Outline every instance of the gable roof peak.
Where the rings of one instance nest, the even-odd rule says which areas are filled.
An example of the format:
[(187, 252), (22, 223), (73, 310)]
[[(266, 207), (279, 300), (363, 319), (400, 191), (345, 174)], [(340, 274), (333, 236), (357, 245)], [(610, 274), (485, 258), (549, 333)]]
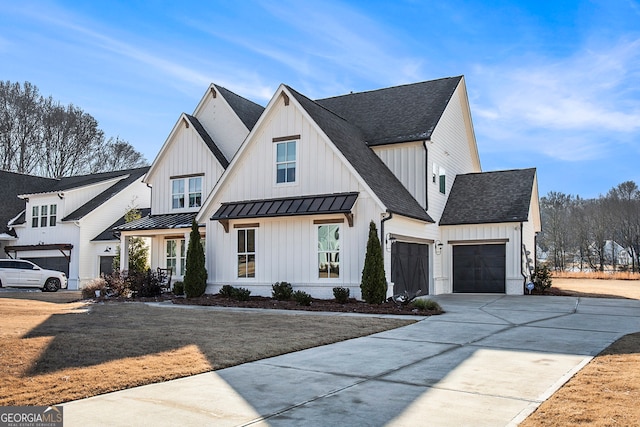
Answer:
[(448, 104), (456, 90), (463, 80), (463, 76), (459, 76), (402, 85), (363, 92), (352, 93), (340, 96), (316, 100), (318, 104), (333, 112), (361, 130), (365, 137), (367, 144), (371, 146), (423, 140), (429, 140)]

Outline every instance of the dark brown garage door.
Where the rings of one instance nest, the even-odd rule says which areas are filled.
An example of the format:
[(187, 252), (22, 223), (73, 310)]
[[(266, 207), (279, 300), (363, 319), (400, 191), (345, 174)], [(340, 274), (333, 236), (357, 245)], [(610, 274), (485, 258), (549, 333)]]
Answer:
[(457, 293), (505, 293), (505, 244), (488, 244), (486, 245), (461, 245), (453, 247), (453, 291)]
[(391, 279), (394, 284), (393, 294), (397, 295), (406, 291), (410, 294), (414, 294), (420, 289), (420, 295), (427, 295), (429, 292), (429, 277), (428, 275), (429, 267), (428, 245), (422, 244), (399, 242), (393, 242), (391, 250)]

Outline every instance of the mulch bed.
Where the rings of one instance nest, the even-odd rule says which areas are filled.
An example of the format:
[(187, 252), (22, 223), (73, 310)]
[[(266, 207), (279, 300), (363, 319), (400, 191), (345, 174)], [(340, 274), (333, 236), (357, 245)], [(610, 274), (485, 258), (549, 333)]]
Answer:
[(311, 305), (303, 306), (292, 300), (288, 301), (279, 301), (272, 298), (256, 296), (252, 296), (246, 301), (240, 301), (222, 296), (218, 294), (213, 295), (207, 294), (197, 298), (191, 298), (177, 297), (170, 293), (165, 293), (157, 297), (137, 298), (129, 298), (117, 297), (113, 298), (103, 297), (94, 300), (103, 302), (112, 301), (163, 302), (170, 301), (177, 305), (188, 305), (211, 306), (270, 309), (297, 310), (352, 313), (373, 314), (404, 315), (428, 316), (441, 314), (445, 311), (421, 311), (410, 305), (398, 305), (392, 302), (388, 301), (378, 305), (352, 299), (346, 304), (341, 304), (334, 300), (318, 299), (312, 299)]

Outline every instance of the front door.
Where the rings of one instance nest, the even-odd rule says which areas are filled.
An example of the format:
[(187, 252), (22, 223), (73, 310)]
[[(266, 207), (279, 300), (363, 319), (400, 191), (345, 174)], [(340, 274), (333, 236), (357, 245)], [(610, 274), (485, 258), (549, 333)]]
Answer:
[(391, 248), (391, 279), (394, 284), (393, 294), (396, 295), (404, 293), (405, 291), (412, 295), (419, 291), (421, 295), (429, 295), (429, 254), (428, 245), (424, 244), (400, 242), (393, 242)]

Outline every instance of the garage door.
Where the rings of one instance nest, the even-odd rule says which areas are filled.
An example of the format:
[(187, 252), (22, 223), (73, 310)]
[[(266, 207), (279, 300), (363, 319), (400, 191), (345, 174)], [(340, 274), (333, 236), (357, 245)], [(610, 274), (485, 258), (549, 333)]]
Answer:
[(29, 258), (24, 258), (36, 264), (44, 269), (54, 270), (64, 272), (69, 278), (69, 263), (65, 257), (31, 257)]
[(453, 247), (453, 291), (457, 293), (505, 293), (505, 244), (493, 244), (491, 245), (461, 245)]
[(429, 292), (428, 268), (429, 264), (428, 249), (428, 245), (422, 244), (399, 242), (393, 242), (391, 249), (391, 279), (394, 284), (393, 294), (396, 295), (407, 292), (414, 295), (420, 289), (420, 295), (427, 295)]

